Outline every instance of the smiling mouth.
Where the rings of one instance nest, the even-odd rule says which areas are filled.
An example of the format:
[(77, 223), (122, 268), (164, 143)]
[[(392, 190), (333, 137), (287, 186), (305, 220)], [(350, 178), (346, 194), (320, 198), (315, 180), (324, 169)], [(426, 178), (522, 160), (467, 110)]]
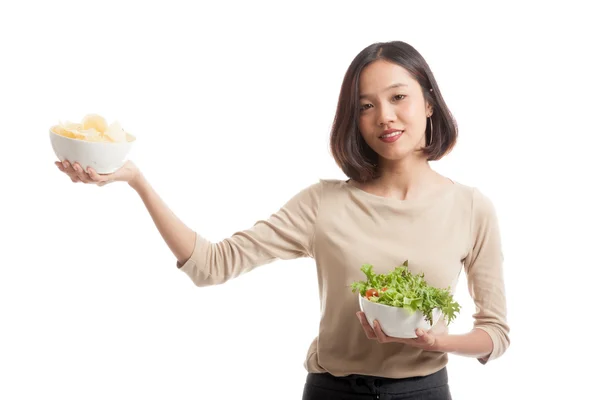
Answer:
[(379, 136), (380, 139), (390, 138), (401, 135), (404, 132), (402, 131), (397, 131), (390, 133)]

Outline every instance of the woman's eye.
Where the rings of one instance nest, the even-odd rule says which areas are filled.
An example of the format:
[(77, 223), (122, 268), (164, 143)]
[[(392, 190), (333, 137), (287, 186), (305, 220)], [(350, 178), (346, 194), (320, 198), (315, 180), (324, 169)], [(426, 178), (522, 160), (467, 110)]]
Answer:
[[(367, 104), (360, 105), (359, 110), (361, 112), (365, 111), (368, 109), (373, 107), (373, 105), (369, 103)], [(396, 95), (394, 96), (393, 97), (393, 101), (398, 101), (402, 100), (407, 96), (405, 95)]]

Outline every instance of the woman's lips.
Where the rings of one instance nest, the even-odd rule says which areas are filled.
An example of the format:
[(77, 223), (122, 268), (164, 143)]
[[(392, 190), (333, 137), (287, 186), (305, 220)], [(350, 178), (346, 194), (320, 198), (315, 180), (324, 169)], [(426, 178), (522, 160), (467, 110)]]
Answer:
[(385, 134), (379, 137), (380, 140), (386, 143), (392, 143), (399, 139), (402, 136), (403, 132), (404, 131), (396, 131), (394, 132), (389, 134)]

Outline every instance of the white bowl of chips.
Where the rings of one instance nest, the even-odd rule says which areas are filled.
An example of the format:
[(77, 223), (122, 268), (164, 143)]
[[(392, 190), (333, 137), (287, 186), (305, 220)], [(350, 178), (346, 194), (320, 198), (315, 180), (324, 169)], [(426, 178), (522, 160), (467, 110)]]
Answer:
[(100, 174), (109, 174), (115, 172), (127, 161), (127, 157), (131, 150), (136, 138), (132, 135), (124, 131), (118, 122), (108, 125), (103, 117), (95, 114), (89, 114), (84, 117), (81, 123), (74, 123), (70, 122), (60, 123), (50, 128), (50, 139), (52, 147), (56, 155), (61, 162), (66, 160), (72, 164), (76, 162), (85, 170), (90, 167)]

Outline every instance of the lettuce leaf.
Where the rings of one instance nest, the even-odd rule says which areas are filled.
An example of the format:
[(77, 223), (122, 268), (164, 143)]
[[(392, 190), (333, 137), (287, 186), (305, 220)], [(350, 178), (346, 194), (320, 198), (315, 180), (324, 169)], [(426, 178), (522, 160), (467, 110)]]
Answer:
[(449, 325), (460, 311), (460, 305), (454, 301), (449, 287), (442, 289), (430, 286), (424, 278), (424, 274), (413, 274), (408, 270), (408, 260), (388, 274), (377, 274), (373, 272), (373, 264), (363, 264), (360, 270), (366, 274), (366, 281), (353, 282), (351, 286), (353, 293), (359, 292), (364, 297), (369, 289), (374, 289), (376, 294), (369, 297), (369, 301), (390, 306), (404, 308), (412, 312), (421, 311), (430, 325), (433, 325), (433, 310), (438, 307)]

